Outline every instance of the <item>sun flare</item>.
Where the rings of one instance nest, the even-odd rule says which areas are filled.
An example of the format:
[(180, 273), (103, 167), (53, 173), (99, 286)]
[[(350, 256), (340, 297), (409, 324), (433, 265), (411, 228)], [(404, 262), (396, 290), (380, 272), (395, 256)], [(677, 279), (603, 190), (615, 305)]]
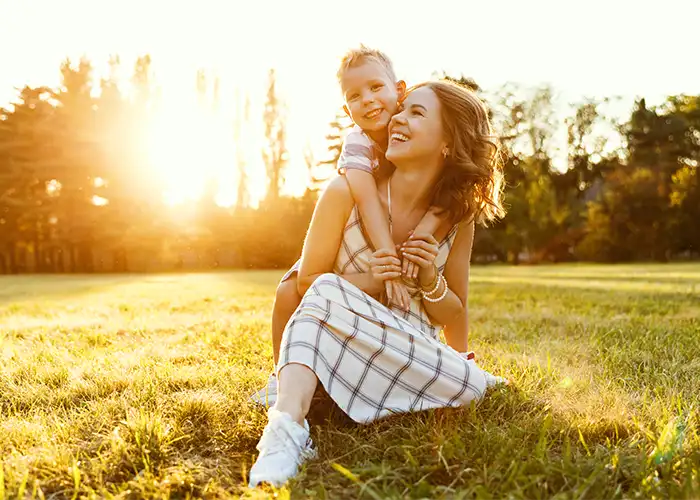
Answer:
[(147, 152), (150, 166), (156, 170), (157, 175), (163, 186), (163, 201), (171, 206), (198, 201), (209, 187), (213, 185), (215, 201), (221, 206), (232, 206), (235, 202), (235, 186), (237, 178), (233, 140), (225, 125), (214, 118), (201, 113), (193, 113), (188, 119), (176, 113), (162, 113), (153, 120), (150, 128)]

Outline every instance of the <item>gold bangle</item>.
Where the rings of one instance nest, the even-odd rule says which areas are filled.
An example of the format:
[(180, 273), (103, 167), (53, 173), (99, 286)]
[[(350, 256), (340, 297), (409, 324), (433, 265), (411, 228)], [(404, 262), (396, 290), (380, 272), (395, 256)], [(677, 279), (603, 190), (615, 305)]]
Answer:
[[(436, 292), (439, 285), (439, 276), (440, 274), (436, 266), (434, 266), (435, 272), (435, 276), (434, 280), (429, 286), (425, 287), (421, 285), (421, 290), (422, 288), (423, 293), (428, 293), (426, 294), (431, 295)], [(428, 292), (425, 291), (429, 289), (432, 291)]]

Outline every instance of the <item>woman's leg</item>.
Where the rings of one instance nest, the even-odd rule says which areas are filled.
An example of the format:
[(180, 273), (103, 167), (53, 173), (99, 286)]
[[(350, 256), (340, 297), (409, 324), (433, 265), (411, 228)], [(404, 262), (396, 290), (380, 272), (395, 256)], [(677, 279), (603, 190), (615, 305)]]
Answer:
[(271, 331), (272, 335), (273, 351), (273, 357), (275, 366), (277, 365), (279, 357), (279, 353), (281, 342), (285, 327), (290, 318), (300, 304), (302, 298), (299, 294), (297, 288), (297, 279), (295, 275), (279, 284), (276, 294), (273, 310)]
[(318, 380), (314, 372), (306, 366), (296, 363), (291, 363), (284, 366), (280, 371), (278, 375), (278, 396), (275, 408), (279, 411), (289, 414), (296, 422), (303, 426), (305, 418), (309, 411), (312, 400), (317, 386)]

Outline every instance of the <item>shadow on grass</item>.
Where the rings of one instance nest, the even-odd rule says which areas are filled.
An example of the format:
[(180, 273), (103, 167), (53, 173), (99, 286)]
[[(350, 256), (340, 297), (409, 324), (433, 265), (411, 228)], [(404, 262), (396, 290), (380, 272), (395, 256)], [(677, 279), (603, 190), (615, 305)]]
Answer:
[(333, 498), (544, 498), (562, 495), (583, 498), (613, 498), (631, 495), (675, 497), (692, 479), (693, 461), (653, 464), (648, 457), (649, 444), (636, 424), (626, 421), (603, 419), (592, 421), (554, 412), (547, 401), (534, 398), (512, 386), (492, 389), (480, 404), (465, 408), (432, 410), (389, 417), (368, 425), (352, 424), (333, 404), (326, 408), (326, 419), (320, 406), (312, 417), (317, 426), (311, 431), (319, 448), (319, 459), (309, 464), (304, 475), (295, 483), (293, 491), (302, 494)]

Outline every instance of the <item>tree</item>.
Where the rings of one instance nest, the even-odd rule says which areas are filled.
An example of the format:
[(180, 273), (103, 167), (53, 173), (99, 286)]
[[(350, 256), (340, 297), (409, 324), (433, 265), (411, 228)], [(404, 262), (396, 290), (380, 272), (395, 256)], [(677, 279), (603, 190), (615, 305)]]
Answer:
[(244, 132), (249, 129), (250, 123), (250, 99), (247, 94), (243, 104), (241, 104), (237, 93), (236, 104), (236, 114), (234, 124), (234, 140), (236, 151), (236, 161), (238, 172), (238, 179), (236, 203), (236, 209), (241, 210), (249, 205), (249, 189), (245, 145), (247, 142)]
[(56, 136), (62, 130), (57, 126), (55, 109), (49, 102), (54, 93), (46, 87), (23, 87), (12, 111), (2, 110), (3, 119), (1, 123), (0, 157), (3, 167), (0, 171), (0, 216), (4, 235), (5, 251), (8, 262), (4, 267), (13, 272), (29, 268), (27, 256), (34, 255), (33, 269), (44, 270), (43, 245), (49, 232), (48, 219), (53, 198), (48, 196), (46, 188), (52, 174), (60, 165), (60, 150)]
[(634, 260), (650, 260), (663, 261), (667, 259), (669, 242), (664, 236), (665, 222), (661, 214), (666, 213), (667, 199), (659, 189), (658, 175), (650, 169), (640, 167), (632, 170), (622, 169), (613, 172), (606, 177), (606, 188), (602, 197), (597, 201), (589, 203), (588, 207), (585, 237), (577, 248), (577, 257), (587, 260), (619, 262)]
[(276, 79), (275, 72), (272, 68), (269, 72), (269, 83), (263, 117), (267, 144), (263, 149), (263, 160), (266, 166), (268, 181), (267, 199), (274, 202), (279, 198), (279, 193), (283, 179), (283, 172), (287, 162), (288, 156), (286, 148), (286, 127), (284, 115), (285, 108), (276, 91)]
[(344, 111), (339, 111), (336, 115), (335, 119), (329, 123), (331, 130), (325, 137), (328, 144), (328, 151), (330, 154), (328, 158), (319, 162), (320, 165), (328, 165), (335, 169), (342, 150), (345, 137), (350, 128), (352, 128), (353, 124), (350, 118), (346, 115)]

